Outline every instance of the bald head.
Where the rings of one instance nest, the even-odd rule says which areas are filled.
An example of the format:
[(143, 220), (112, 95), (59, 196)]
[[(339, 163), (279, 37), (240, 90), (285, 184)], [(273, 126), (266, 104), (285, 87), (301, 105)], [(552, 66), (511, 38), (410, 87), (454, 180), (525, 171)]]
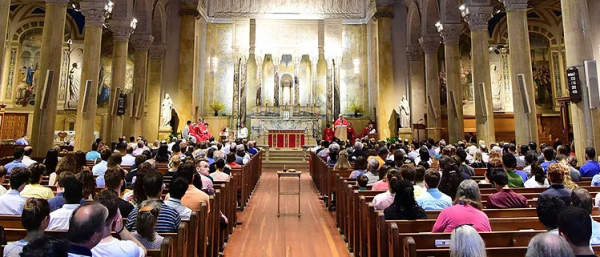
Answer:
[(552, 256), (570, 257), (575, 256), (569, 244), (564, 238), (552, 233), (541, 233), (532, 238), (528, 246), (526, 257), (554, 257)]
[(87, 247), (90, 249), (99, 243), (105, 236), (106, 220), (108, 216), (108, 209), (102, 205), (97, 203), (83, 206), (76, 209), (71, 216), (67, 238), (71, 243)]
[(571, 201), (572, 205), (583, 209), (591, 215), (592, 213), (592, 206), (593, 208), (592, 198), (588, 190), (583, 188), (577, 188), (572, 191), (571, 197)]
[(24, 155), (27, 156), (31, 156), (33, 152), (33, 148), (30, 146), (26, 146), (24, 149)]

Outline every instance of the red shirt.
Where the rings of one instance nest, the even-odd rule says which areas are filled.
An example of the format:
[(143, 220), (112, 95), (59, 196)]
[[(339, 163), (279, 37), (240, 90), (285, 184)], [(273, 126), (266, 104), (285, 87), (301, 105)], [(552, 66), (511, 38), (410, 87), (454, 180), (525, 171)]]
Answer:
[(324, 132), (324, 140), (328, 141), (332, 141), (334, 136), (334, 131), (330, 128), (326, 128)]
[(448, 233), (453, 231), (457, 226), (468, 224), (473, 224), (473, 227), (479, 232), (488, 232), (492, 231), (491, 226), (489, 222), (488, 216), (482, 211), (470, 205), (464, 205), (458, 204), (453, 206), (443, 209), (440, 213), (433, 228), (432, 232), (444, 232)]
[(497, 209), (518, 208), (525, 208), (529, 207), (526, 197), (515, 192), (511, 189), (502, 189), (502, 190), (489, 196), (487, 201), (486, 208), (491, 209)]

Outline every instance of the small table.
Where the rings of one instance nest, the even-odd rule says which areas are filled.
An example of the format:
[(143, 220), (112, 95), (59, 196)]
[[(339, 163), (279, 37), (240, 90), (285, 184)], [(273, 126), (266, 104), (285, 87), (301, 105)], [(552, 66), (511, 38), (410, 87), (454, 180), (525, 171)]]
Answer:
[[(302, 172), (301, 171), (289, 172), (277, 171), (278, 181), (278, 211), (277, 216), (280, 217), (280, 196), (283, 195), (298, 195), (298, 217), (302, 216), (301, 215), (300, 210), (300, 204), (301, 180), (301, 176)], [(297, 177), (298, 179), (298, 192), (281, 192), (281, 188), (280, 183), (282, 177)]]

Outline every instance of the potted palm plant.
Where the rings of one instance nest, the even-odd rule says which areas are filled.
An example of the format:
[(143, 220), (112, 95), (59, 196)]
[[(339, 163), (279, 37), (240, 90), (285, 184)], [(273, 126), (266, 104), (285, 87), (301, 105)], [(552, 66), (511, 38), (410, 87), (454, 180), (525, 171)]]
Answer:
[(214, 116), (218, 116), (218, 114), (220, 111), (225, 109), (225, 104), (222, 103), (218, 101), (212, 102), (209, 106), (214, 113)]

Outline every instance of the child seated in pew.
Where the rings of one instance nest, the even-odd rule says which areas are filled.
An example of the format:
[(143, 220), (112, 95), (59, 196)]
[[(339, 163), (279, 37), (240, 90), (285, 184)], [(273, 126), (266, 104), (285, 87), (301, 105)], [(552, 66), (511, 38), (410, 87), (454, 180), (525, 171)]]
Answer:
[(147, 200), (142, 203), (139, 210), (137, 220), (137, 231), (133, 232), (133, 236), (147, 249), (160, 249), (162, 243), (164, 238), (158, 234), (155, 230), (158, 218), (158, 214), (161, 207), (158, 201)]
[(402, 179), (392, 178), (390, 181), (390, 186), (393, 187), (395, 194), (393, 204), (384, 210), (385, 218), (387, 220), (406, 220), (427, 219), (427, 215), (425, 211), (416, 203), (414, 195), (414, 190), (412, 182), (407, 180)]
[(23, 212), (21, 216), (22, 224), (27, 231), (27, 236), (23, 239), (9, 244), (4, 247), (3, 256), (6, 257), (19, 257), (22, 250), (28, 243), (44, 235), (44, 230), (48, 227), (50, 210), (50, 206), (46, 200), (42, 199), (31, 198), (27, 200), (23, 208)]
[(368, 179), (369, 178), (364, 175), (360, 175), (357, 179), (358, 187), (359, 185), (358, 191), (362, 191), (367, 190)]
[(374, 197), (373, 202), (374, 208), (377, 210), (384, 210), (390, 206), (394, 201), (395, 192), (393, 187), (391, 186), (390, 182), (393, 178), (398, 180), (402, 179), (399, 171), (395, 169), (390, 169), (387, 174), (388, 188), (389, 188), (386, 192), (382, 193), (379, 194)]

